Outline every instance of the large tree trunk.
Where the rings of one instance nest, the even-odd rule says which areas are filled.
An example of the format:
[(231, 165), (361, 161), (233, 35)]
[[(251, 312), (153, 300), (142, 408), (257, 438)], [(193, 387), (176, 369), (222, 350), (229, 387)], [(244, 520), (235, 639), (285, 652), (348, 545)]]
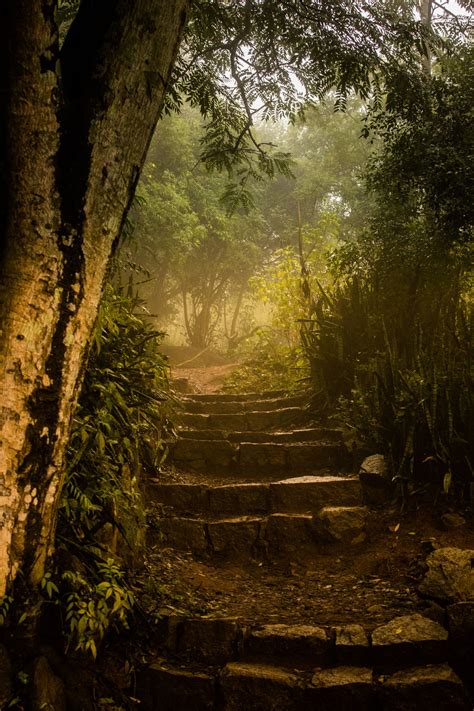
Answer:
[(59, 49), (54, 0), (0, 0), (0, 242), (0, 596), (20, 572), (28, 585), (38, 585), (53, 545), (57, 507), (63, 481), (63, 462), (86, 355), (111, 254), (117, 242), (159, 112), (186, 18), (188, 0), (83, 0), (63, 48)]

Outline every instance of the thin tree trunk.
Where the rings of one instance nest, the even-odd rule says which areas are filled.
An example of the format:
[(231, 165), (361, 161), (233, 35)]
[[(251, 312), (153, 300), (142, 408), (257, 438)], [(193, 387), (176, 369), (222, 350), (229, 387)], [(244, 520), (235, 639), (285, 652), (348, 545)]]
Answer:
[(43, 577), (46, 562), (52, 551), (59, 499), (64, 477), (63, 463), (83, 368), (109, 262), (120, 233), (160, 109), (186, 17), (187, 0), (104, 0), (100, 3), (83, 0), (60, 55), (53, 0), (3, 0), (0, 11), (0, 164), (3, 181), (1, 193), (0, 341), (0, 596), (21, 570), (25, 584), (37, 585)]

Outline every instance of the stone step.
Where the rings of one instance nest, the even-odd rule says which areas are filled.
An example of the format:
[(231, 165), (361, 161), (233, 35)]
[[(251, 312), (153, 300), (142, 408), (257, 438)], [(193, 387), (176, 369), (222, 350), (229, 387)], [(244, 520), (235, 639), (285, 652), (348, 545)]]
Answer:
[(446, 662), (457, 640), (451, 639), (443, 626), (419, 614), (397, 617), (369, 631), (357, 623), (340, 626), (293, 625), (281, 624), (251, 625), (237, 618), (181, 618), (169, 615), (161, 619), (156, 641), (162, 657), (139, 674), (137, 692), (144, 709), (234, 709), (238, 711), (242, 709), (293, 709), (353, 710), (417, 711), (428, 707), (427, 703), (443, 711), (471, 709), (472, 705), (461, 681)]
[(180, 413), (178, 419), (180, 424), (191, 429), (212, 429), (223, 430), (227, 432), (236, 431), (244, 431), (261, 432), (267, 430), (282, 428), (289, 428), (293, 425), (301, 425), (308, 422), (309, 416), (299, 407), (286, 407), (281, 409), (218, 414)]
[(181, 404), (184, 412), (189, 413), (214, 414), (223, 414), (247, 412), (268, 411), (285, 409), (291, 407), (304, 407), (309, 402), (309, 394), (271, 398), (265, 399), (239, 400), (218, 399), (212, 400), (198, 400), (191, 398), (181, 398)]
[(455, 640), (450, 640), (448, 632), (442, 625), (418, 613), (398, 616), (370, 631), (356, 623), (343, 625), (321, 626), (314, 624), (249, 624), (245, 620), (234, 617), (220, 617), (210, 618), (166, 616), (160, 621), (156, 641), (162, 653), (184, 661), (208, 665), (224, 665), (232, 661), (273, 664), (302, 669), (309, 669), (339, 666), (358, 666), (371, 667), (378, 673), (386, 673), (418, 665), (443, 663), (449, 658)]
[(140, 707), (146, 711), (215, 711), (222, 709), (228, 711), (338, 711), (417, 711), (434, 707), (439, 711), (469, 711), (472, 706), (462, 682), (448, 664), (414, 667), (388, 675), (379, 676), (369, 667), (351, 667), (317, 668), (311, 673), (273, 665), (242, 662), (230, 662), (222, 669), (195, 670), (159, 660), (139, 674), (136, 693), (141, 702)]
[(286, 431), (266, 432), (238, 432), (212, 429), (208, 430), (190, 429), (179, 429), (179, 439), (214, 440), (226, 440), (230, 442), (270, 443), (332, 441), (337, 442), (342, 442), (342, 431), (335, 428), (315, 427)]
[(208, 516), (265, 514), (282, 512), (293, 513), (314, 513), (326, 507), (355, 507), (361, 504), (361, 494), (359, 478), (329, 475), (327, 476), (308, 476), (291, 478), (279, 481), (255, 483), (243, 483), (212, 486), (201, 484), (149, 482), (147, 489), (148, 499), (164, 506), (172, 508), (177, 514), (204, 514)]
[(168, 461), (178, 468), (188, 471), (250, 476), (260, 474), (276, 474), (297, 475), (311, 473), (329, 467), (343, 470), (351, 465), (351, 457), (343, 444), (335, 442), (231, 442), (227, 440), (207, 440), (183, 438), (170, 445)]
[(328, 507), (313, 515), (297, 513), (276, 513), (265, 516), (249, 515), (223, 517), (186, 517), (172, 516), (160, 518), (157, 523), (161, 546), (178, 550), (191, 552), (199, 556), (218, 556), (223, 558), (269, 560), (291, 557), (297, 559), (318, 547), (334, 544), (355, 546), (365, 541), (366, 510), (361, 507), (343, 507), (343, 524), (339, 520), (340, 507), (331, 507), (331, 514), (336, 516), (334, 524), (327, 520)]
[(274, 391), (269, 391), (246, 393), (224, 393), (220, 392), (208, 393), (197, 393), (187, 394), (185, 397), (186, 400), (198, 402), (246, 402), (253, 401), (272, 400), (290, 397), (308, 398), (308, 391), (302, 390), (290, 394), (285, 390), (278, 390)]

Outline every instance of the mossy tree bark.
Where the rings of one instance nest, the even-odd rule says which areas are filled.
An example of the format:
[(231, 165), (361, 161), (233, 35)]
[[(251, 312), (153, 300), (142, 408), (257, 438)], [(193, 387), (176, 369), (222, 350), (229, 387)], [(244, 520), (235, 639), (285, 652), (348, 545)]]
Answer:
[(12, 584), (20, 571), (27, 586), (39, 584), (53, 546), (58, 502), (63, 481), (64, 457), (85, 361), (110, 257), (115, 249), (161, 106), (186, 19), (189, 0), (83, 0), (61, 50), (59, 46), (55, 0), (1, 0), (0, 5), (0, 524), (0, 596)]

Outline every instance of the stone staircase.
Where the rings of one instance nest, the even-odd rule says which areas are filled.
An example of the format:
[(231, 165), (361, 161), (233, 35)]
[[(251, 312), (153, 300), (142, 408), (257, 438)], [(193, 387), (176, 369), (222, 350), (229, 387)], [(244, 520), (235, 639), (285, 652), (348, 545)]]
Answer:
[[(348, 473), (351, 461), (338, 430), (318, 426), (307, 413), (305, 393), (285, 398), (284, 392), (253, 395), (194, 395), (184, 398), (179, 436), (170, 453), (175, 478), (162, 477), (149, 483), (148, 494), (158, 511), (157, 530), (150, 530), (150, 543), (207, 561), (207, 565), (223, 565), (227, 560), (262, 566), (316, 556), (323, 550), (354, 550), (364, 542), (368, 510), (362, 503), (359, 478)], [(183, 711), (298, 711), (308, 709), (344, 711), (385, 711), (425, 709), (433, 704), (441, 711), (473, 708), (462, 682), (449, 665), (452, 652), (448, 631), (437, 622), (417, 613), (399, 616), (380, 625), (343, 624), (320, 625), (311, 617), (302, 625), (221, 616), (189, 618), (166, 613), (161, 620), (156, 660), (139, 675), (137, 692), (143, 709)]]

